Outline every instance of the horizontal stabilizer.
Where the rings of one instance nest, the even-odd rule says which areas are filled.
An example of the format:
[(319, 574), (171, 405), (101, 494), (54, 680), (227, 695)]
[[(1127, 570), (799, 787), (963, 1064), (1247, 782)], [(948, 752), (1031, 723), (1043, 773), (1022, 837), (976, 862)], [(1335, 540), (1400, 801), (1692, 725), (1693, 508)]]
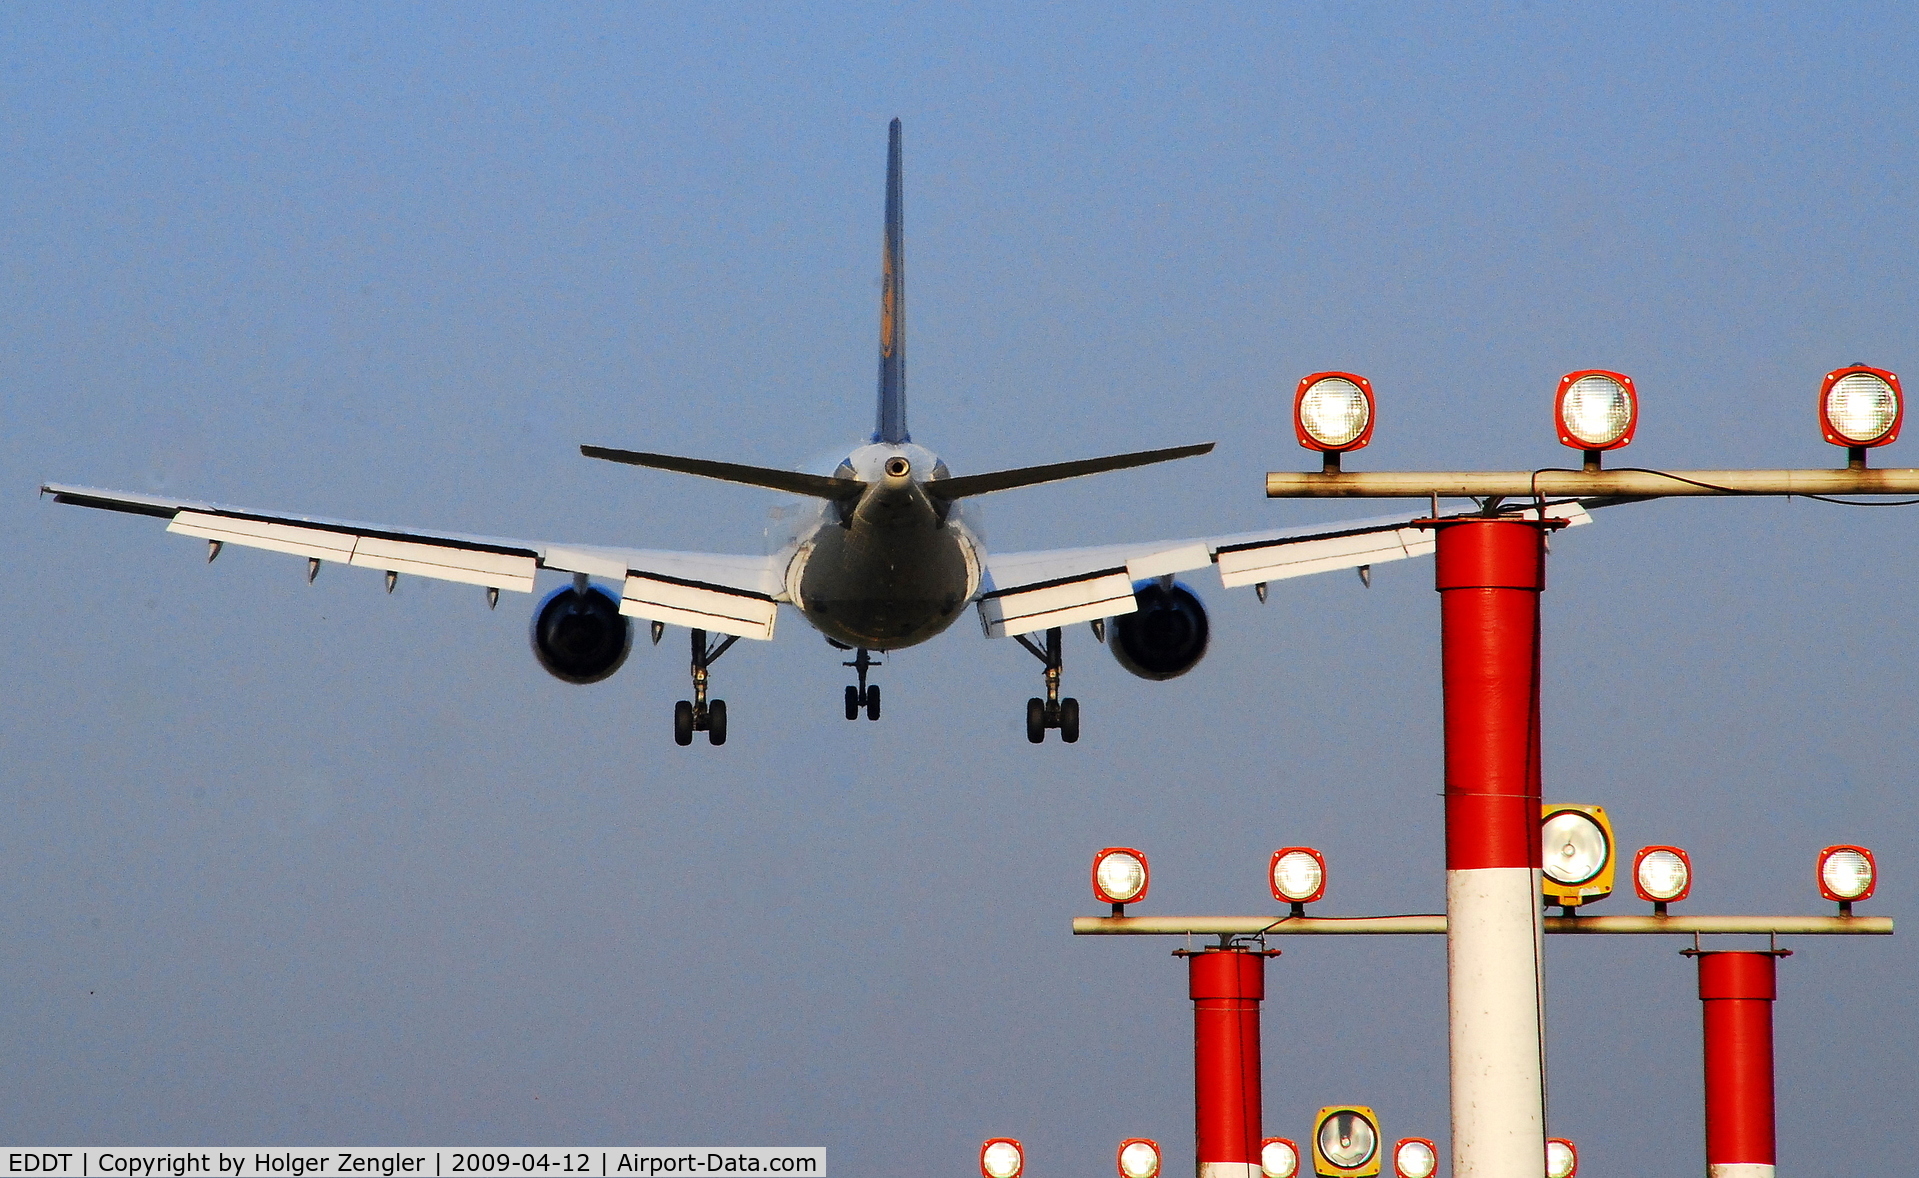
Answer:
[(837, 500), (859, 495), (867, 485), (861, 481), (731, 463), (583, 445), (580, 452), (588, 457), (650, 468), (695, 475), (738, 484), (753, 486), (812, 497)]
[(932, 499), (949, 500), (1146, 465), (1209, 453), (1214, 447), (1213, 442), (1187, 446), (1133, 453), (934, 480), (922, 485), (925, 491)]

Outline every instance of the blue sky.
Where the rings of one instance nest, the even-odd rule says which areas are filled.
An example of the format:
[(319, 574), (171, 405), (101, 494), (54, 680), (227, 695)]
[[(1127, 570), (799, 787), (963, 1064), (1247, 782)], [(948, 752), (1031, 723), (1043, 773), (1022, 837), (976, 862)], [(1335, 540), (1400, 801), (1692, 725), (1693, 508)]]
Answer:
[[(1557, 376), (1587, 366), (1632, 373), (1645, 398), (1634, 466), (1836, 466), (1812, 415), (1819, 377), (1841, 362), (1911, 367), (1915, 305), (1913, 16), (1894, 5), (1156, 6), (14, 6), (0, 22), (0, 454), (7, 662), (15, 685), (4, 733), (0, 1121), (14, 1138), (56, 1142), (825, 1143), (841, 1172), (969, 1172), (981, 1138), (1025, 1138), (1036, 1174), (1104, 1166), (1127, 1135), (1190, 1150), (1190, 1015), (1170, 943), (1072, 939), (1094, 850), (1127, 843), (1153, 855), (1152, 912), (1265, 912), (1265, 856), (1295, 842), (1329, 853), (1328, 915), (1435, 910), (1441, 903), (1437, 602), (1424, 561), (1276, 587), (1268, 606), (1199, 578), (1217, 640), (1196, 672), (1164, 685), (1129, 678), (1081, 628), (1067, 636), (1067, 685), (1086, 710), (1081, 744), (1027, 746), (1019, 727), (1038, 664), (967, 626), (888, 661), (881, 723), (843, 722), (839, 657), (791, 614), (772, 645), (740, 645), (715, 670), (734, 728), (724, 750), (670, 744), (670, 704), (686, 693), (683, 631), (590, 689), (546, 678), (525, 646), (531, 600), (405, 579), (389, 598), (376, 575), (236, 551), (215, 564), (153, 523), (37, 503), (42, 479), (494, 535), (756, 552), (772, 495), (579, 459), (580, 442), (793, 465), (841, 451), (871, 428), (885, 122), (905, 121), (910, 422), (960, 472), (1212, 439), (1212, 457), (985, 500), (988, 541), (999, 550), (1229, 531), (1372, 512), (1263, 499), (1263, 472), (1310, 466), (1287, 421), (1298, 376), (1343, 367), (1375, 381), (1381, 424), (1358, 469), (1525, 468), (1566, 463), (1548, 420)], [(1817, 912), (1812, 856), (1831, 842), (1872, 845), (1886, 878), (1867, 911), (1903, 915), (1913, 855), (1912, 513), (1769, 501), (1620, 508), (1556, 545), (1545, 603), (1547, 796), (1607, 805), (1623, 843), (1687, 846), (1699, 912)], [(1698, 1001), (1677, 941), (1549, 945), (1551, 1120), (1599, 1175), (1699, 1169)], [(1322, 1103), (1371, 1102), (1390, 1136), (1446, 1136), (1443, 944), (1292, 943), (1267, 973), (1267, 1131), (1300, 1137)], [(1913, 1024), (1893, 1015), (1918, 964), (1903, 940), (1803, 942), (1779, 970), (1780, 1164), (1796, 1171), (1912, 1152)]]

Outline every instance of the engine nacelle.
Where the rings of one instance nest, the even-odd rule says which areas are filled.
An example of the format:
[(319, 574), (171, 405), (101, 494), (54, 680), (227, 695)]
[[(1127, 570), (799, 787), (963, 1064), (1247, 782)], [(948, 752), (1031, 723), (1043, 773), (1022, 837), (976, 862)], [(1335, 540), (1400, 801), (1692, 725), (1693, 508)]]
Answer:
[(1207, 651), (1209, 636), (1208, 616), (1199, 598), (1183, 585), (1167, 587), (1157, 580), (1135, 584), (1136, 612), (1113, 618), (1110, 646), (1117, 661), (1133, 675), (1150, 680), (1167, 680), (1184, 674), (1198, 664)]
[(569, 585), (556, 591), (543, 600), (533, 618), (531, 637), (533, 650), (542, 667), (555, 677), (573, 684), (591, 684), (605, 679), (621, 668), (633, 644), (631, 620), (619, 613), (619, 604), (607, 591), (592, 585), (582, 592)]

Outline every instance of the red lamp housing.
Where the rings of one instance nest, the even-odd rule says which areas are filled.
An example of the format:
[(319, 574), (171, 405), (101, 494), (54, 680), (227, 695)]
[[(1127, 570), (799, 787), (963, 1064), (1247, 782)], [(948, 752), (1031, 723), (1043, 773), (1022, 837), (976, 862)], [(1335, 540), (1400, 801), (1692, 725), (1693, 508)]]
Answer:
[[(1870, 898), (1876, 889), (1876, 859), (1868, 848), (1852, 845), (1837, 845), (1822, 849), (1817, 860), (1817, 878), (1822, 898), (1839, 903), (1849, 909), (1850, 903)], [(1865, 877), (1863, 890), (1854, 889), (1851, 894), (1844, 894), (1847, 885), (1861, 876)]]
[(1366, 377), (1344, 372), (1318, 372), (1302, 378), (1297, 387), (1293, 417), (1299, 444), (1306, 449), (1329, 453), (1340, 453), (1357, 450), (1369, 444), (1376, 422), (1374, 392)]
[[(1641, 848), (1636, 854), (1633, 864), (1633, 876), (1635, 891), (1640, 899), (1659, 905), (1682, 901), (1689, 895), (1693, 874), (1689, 856), (1685, 850), (1675, 846), (1655, 845)], [(1641, 871), (1641, 864), (1656, 853), (1662, 853), (1676, 857), (1680, 863), (1683, 875), (1681, 885), (1676, 892), (1664, 895), (1657, 894), (1648, 888)]]
[(1593, 369), (1570, 372), (1561, 378), (1555, 400), (1555, 425), (1559, 440), (1563, 445), (1588, 452), (1608, 451), (1629, 445), (1637, 428), (1638, 396), (1631, 377), (1613, 371)]
[[(1548, 1138), (1546, 1142), (1547, 1154), (1547, 1178), (1574, 1178), (1578, 1171), (1578, 1153), (1573, 1141), (1561, 1138)], [(1561, 1149), (1555, 1150), (1555, 1145)]]
[(1280, 1137), (1269, 1137), (1262, 1140), (1260, 1148), (1260, 1168), (1263, 1178), (1294, 1178), (1299, 1172), (1299, 1153), (1297, 1145), (1292, 1140)]
[(1279, 902), (1300, 905), (1317, 901), (1323, 897), (1326, 885), (1326, 860), (1322, 853), (1312, 847), (1284, 847), (1274, 852), (1269, 863), (1268, 882), (1274, 899)]
[[(1395, 1143), (1393, 1153), (1395, 1178), (1431, 1178), (1436, 1174), (1438, 1159), (1437, 1148), (1433, 1140), (1422, 1138), (1404, 1138)], [(1424, 1147), (1423, 1152), (1419, 1150), (1420, 1145)]]
[(982, 1143), (980, 1155), (980, 1167), (983, 1178), (1019, 1178), (1024, 1166), (1023, 1145), (1015, 1138), (991, 1138)]
[(1850, 448), (1867, 448), (1885, 445), (1896, 440), (1903, 421), (1903, 395), (1897, 374), (1864, 365), (1851, 365), (1830, 372), (1823, 381), (1818, 400), (1819, 419), (1824, 439), (1829, 443)]
[(1120, 1178), (1156, 1178), (1160, 1174), (1162, 1158), (1159, 1144), (1154, 1139), (1134, 1138), (1122, 1141), (1116, 1155), (1116, 1165)]
[[(1147, 858), (1142, 851), (1126, 847), (1107, 847), (1097, 853), (1092, 864), (1092, 885), (1095, 896), (1099, 902), (1114, 905), (1122, 905), (1144, 901), (1150, 882), (1150, 871)], [(1136, 876), (1124, 857), (1128, 857), (1137, 864)], [(1137, 888), (1128, 892), (1131, 880), (1137, 879)], [(1123, 857), (1108, 865), (1107, 861), (1117, 856)]]

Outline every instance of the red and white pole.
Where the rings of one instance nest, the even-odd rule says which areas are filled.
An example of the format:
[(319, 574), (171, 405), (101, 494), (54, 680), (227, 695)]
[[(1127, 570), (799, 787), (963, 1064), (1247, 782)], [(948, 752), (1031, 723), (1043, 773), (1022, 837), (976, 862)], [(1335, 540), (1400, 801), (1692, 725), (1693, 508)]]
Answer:
[(1195, 1146), (1198, 1178), (1258, 1178), (1261, 1134), (1261, 1095), (1259, 1005), (1264, 995), (1263, 972), (1265, 953), (1235, 948), (1217, 948), (1189, 954), (1189, 993), (1194, 1004), (1195, 1080)]
[(1774, 952), (1699, 952), (1699, 992), (1703, 1007), (1706, 1147), (1709, 1178), (1773, 1178), (1775, 1171), (1774, 1071), (1771, 1006), (1776, 997), (1776, 965)]
[(1545, 1148), (1541, 964), (1539, 602), (1544, 583), (1546, 522), (1469, 517), (1436, 523), (1436, 587), (1441, 595), (1444, 720), (1452, 1171), (1455, 1178), (1542, 1178)]

